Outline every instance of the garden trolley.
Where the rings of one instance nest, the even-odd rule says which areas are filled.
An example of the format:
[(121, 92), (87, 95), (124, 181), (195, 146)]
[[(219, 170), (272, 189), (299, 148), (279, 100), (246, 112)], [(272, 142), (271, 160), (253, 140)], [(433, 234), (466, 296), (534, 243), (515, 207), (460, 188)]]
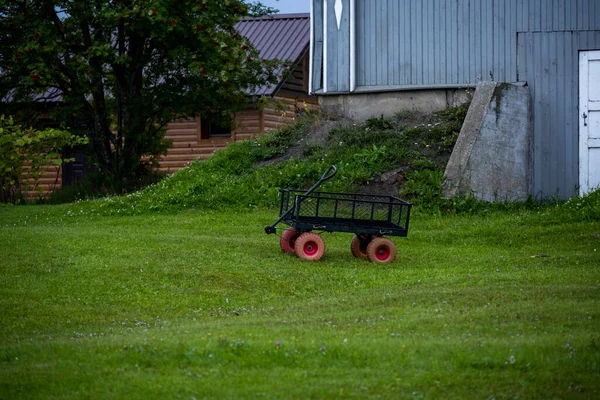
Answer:
[(313, 231), (328, 232), (343, 232), (354, 233), (350, 248), (353, 256), (367, 259), (372, 262), (381, 263), (389, 263), (395, 260), (397, 251), (394, 243), (383, 235), (406, 237), (408, 232), (411, 204), (394, 196), (375, 195), (356, 193), (325, 192), (315, 191), (324, 181), (332, 178), (337, 172), (337, 168), (331, 165), (318, 182), (306, 191), (291, 189), (280, 189), (280, 216), (273, 224), (264, 228), (267, 234), (274, 234), (277, 230), (276, 226), (281, 222), (291, 226), (282, 233), (280, 240), (280, 248), (287, 253), (295, 253), (299, 258), (315, 261), (321, 259), (325, 251), (325, 245), (321, 236)]

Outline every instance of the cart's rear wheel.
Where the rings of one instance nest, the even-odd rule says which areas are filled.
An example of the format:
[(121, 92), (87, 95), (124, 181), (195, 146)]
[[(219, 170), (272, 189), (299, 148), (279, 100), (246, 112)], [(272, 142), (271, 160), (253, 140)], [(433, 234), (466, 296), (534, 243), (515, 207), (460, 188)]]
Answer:
[(295, 252), (298, 257), (306, 260), (315, 261), (321, 259), (325, 252), (325, 245), (323, 240), (317, 233), (307, 232), (302, 234), (296, 239), (294, 249), (295, 247)]
[(367, 247), (369, 243), (373, 240), (373, 235), (355, 235), (352, 240), (350, 247), (352, 254), (354, 257), (367, 259)]
[(375, 263), (390, 263), (394, 261), (397, 254), (397, 250), (395, 244), (391, 240), (386, 238), (379, 237), (373, 239), (369, 244), (366, 251), (368, 260)]
[(280, 239), (280, 244), (281, 250), (285, 253), (295, 253), (294, 245), (296, 240), (300, 234), (295, 228), (287, 228), (283, 233)]

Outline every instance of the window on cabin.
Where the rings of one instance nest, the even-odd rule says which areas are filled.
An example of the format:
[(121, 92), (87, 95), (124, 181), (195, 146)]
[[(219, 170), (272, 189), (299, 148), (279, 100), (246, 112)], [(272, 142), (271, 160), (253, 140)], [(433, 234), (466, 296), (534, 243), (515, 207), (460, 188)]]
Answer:
[(203, 118), (201, 121), (201, 139), (220, 138), (227, 138), (231, 137), (232, 131), (230, 123), (218, 122), (213, 121)]

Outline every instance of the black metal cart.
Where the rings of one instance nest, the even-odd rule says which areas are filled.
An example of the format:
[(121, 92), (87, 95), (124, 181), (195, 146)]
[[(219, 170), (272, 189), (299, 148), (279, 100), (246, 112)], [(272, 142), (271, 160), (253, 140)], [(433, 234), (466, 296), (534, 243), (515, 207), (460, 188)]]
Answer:
[(280, 243), (281, 249), (287, 253), (295, 253), (298, 257), (309, 260), (319, 260), (325, 252), (325, 245), (322, 238), (315, 231), (356, 233), (351, 242), (351, 251), (354, 256), (367, 259), (372, 262), (394, 262), (397, 252), (395, 244), (384, 236), (407, 236), (410, 216), (411, 204), (394, 196), (375, 195), (354, 193), (322, 192), (314, 190), (337, 173), (337, 167), (331, 166), (316, 184), (306, 191), (290, 189), (280, 189), (281, 197), (279, 219), (264, 229), (267, 234), (276, 233), (276, 225), (282, 222), (290, 226), (281, 236)]

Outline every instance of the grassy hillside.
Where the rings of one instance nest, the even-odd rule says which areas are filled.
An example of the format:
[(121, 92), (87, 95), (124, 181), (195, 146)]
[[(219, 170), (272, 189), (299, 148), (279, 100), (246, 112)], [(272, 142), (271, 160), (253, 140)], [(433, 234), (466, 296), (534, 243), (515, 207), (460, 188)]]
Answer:
[(404, 184), (403, 195), (418, 202), (430, 204), (438, 202), (444, 167), (460, 130), (466, 111), (466, 105), (431, 116), (398, 113), (396, 118), (373, 118), (360, 125), (350, 121), (330, 122), (320, 121), (315, 115), (305, 115), (293, 125), (254, 140), (232, 144), (209, 159), (196, 162), (155, 185), (136, 193), (102, 202), (96, 207), (106, 213), (128, 214), (152, 211), (164, 212), (193, 208), (251, 208), (277, 205), (278, 188), (309, 188), (331, 164), (339, 167), (338, 176), (324, 186), (324, 190), (352, 191), (375, 182), (381, 174), (388, 171), (400, 171)]

